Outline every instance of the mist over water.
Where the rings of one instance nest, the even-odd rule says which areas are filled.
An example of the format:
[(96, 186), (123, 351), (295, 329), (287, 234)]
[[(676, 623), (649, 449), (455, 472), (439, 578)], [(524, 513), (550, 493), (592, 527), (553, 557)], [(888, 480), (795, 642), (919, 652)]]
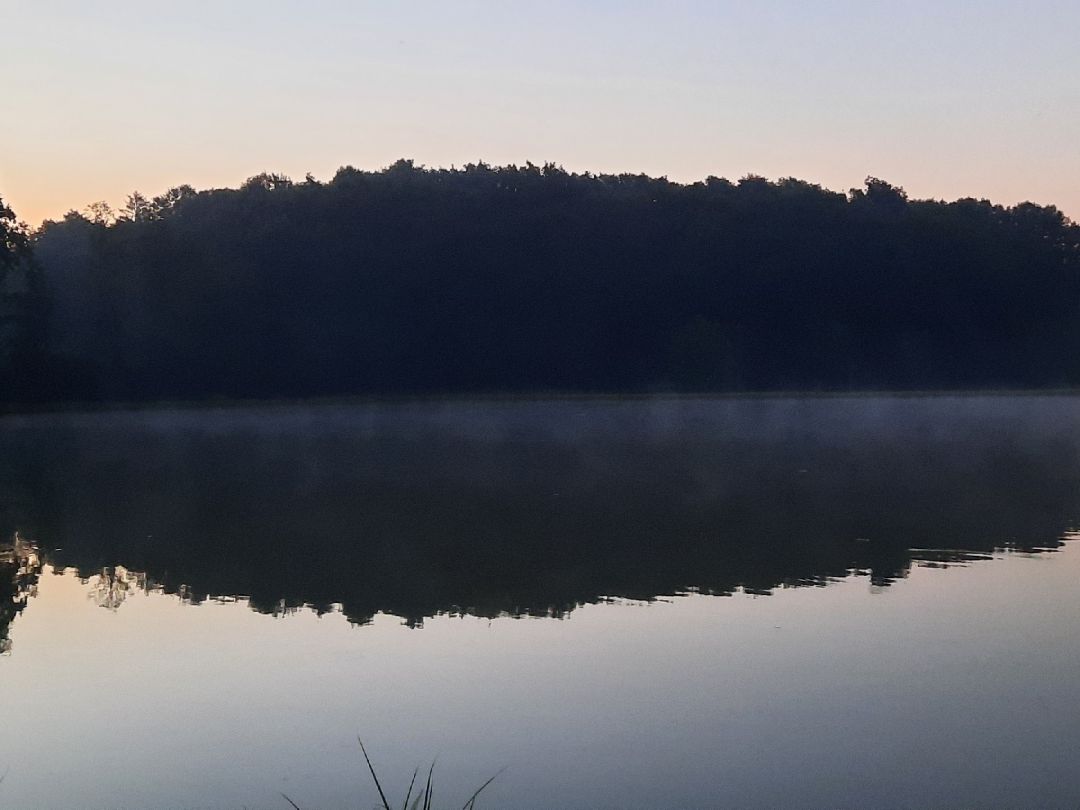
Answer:
[(310, 604), (324, 610), (340, 603), (349, 619), (362, 622), (380, 610), (418, 621), (439, 612), (562, 614), (577, 604), (613, 596), (645, 599), (692, 590), (717, 593), (822, 582), (865, 570), (880, 584), (903, 576), (920, 548), (982, 553), (998, 547), (1052, 548), (1077, 515), (1075, 483), (1080, 466), (1079, 421), (1070, 398), (940, 398), (920, 399), (720, 399), (455, 402), (242, 410), (155, 411), (11, 418), (2, 437), (6, 530), (34, 539), (54, 563), (88, 574), (112, 565), (140, 571), (170, 592), (183, 589), (189, 598), (244, 595), (263, 611)]

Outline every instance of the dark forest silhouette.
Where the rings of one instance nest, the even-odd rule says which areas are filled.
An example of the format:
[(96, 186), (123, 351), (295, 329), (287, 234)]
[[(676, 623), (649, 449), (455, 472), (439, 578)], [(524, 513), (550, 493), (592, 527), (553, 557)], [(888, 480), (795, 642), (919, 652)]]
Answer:
[[(152, 199), (135, 193), (116, 215), (102, 203), (43, 226), (31, 239), (4, 218), (4, 400), (134, 400), (320, 396), (449, 392), (915, 389), (1074, 386), (1080, 383), (1080, 228), (1056, 209), (1027, 203), (1007, 208), (968, 198), (951, 203), (908, 200), (903, 190), (875, 178), (845, 196), (792, 178), (773, 182), (751, 176), (734, 183), (714, 177), (688, 186), (640, 175), (572, 174), (552, 165), (427, 170), (403, 160), (379, 172), (342, 168), (329, 183), (259, 174), (239, 188), (198, 192), (184, 185)], [(15, 276), (33, 280), (12, 293)]]

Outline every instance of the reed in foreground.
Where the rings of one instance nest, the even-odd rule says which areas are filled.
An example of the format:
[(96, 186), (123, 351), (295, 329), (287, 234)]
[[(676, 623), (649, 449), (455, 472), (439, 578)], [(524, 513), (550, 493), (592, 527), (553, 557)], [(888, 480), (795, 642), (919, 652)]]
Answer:
[[(401, 810), (432, 810), (433, 804), (433, 774), (435, 763), (434, 759), (429, 768), (423, 791), (413, 795), (420, 766), (415, 769), (413, 774)], [(362, 741), (358, 736), (358, 741), (366, 764), (379, 795), (383, 810), (393, 810), (382, 787), (370, 758)], [(479, 796), (506, 768), (502, 768), (488, 779), (465, 801), (462, 810), (475, 810), (476, 802)], [(283, 793), (282, 797), (296, 810), (303, 810), (290, 797)]]

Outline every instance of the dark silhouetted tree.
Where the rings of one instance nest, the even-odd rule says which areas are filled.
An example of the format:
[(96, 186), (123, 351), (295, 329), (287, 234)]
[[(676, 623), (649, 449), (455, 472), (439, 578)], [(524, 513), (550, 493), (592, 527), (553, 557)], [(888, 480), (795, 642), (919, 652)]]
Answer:
[(13, 212), (0, 199), (0, 402), (25, 401), (39, 397), (41, 391), (44, 353), (46, 304), (38, 266), (34, 260), (26, 227), (17, 221)]
[(131, 195), (128, 196), (124, 206), (121, 210), (118, 219), (133, 222), (142, 222), (154, 218), (156, 213), (156, 209), (153, 203), (138, 191), (134, 191)]

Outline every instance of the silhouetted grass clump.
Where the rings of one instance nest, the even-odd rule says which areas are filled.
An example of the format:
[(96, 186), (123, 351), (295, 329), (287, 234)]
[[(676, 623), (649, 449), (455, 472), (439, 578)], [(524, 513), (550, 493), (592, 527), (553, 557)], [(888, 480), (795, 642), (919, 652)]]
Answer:
[[(413, 795), (414, 790), (417, 786), (416, 782), (420, 769), (419, 764), (414, 771), (404, 801), (401, 806), (402, 810), (433, 810), (433, 776), (435, 760), (429, 767), (423, 790)], [(357, 738), (365, 761), (379, 795), (383, 810), (393, 810), (364, 746), (362, 740)], [(462, 810), (475, 810), (476, 802), (479, 796), (503, 771), (500, 770), (481, 785), (463, 804)], [(303, 809), (288, 796), (283, 793), (283, 798), (296, 810)]]

